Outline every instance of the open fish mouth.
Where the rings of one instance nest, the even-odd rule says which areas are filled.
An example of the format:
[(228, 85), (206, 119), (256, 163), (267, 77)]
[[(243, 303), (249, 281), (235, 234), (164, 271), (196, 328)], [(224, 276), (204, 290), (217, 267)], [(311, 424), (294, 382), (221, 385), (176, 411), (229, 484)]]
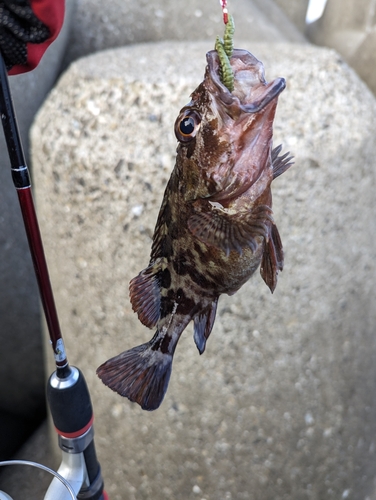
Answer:
[(267, 83), (265, 79), (263, 65), (259, 60), (246, 50), (240, 49), (234, 49), (233, 54), (230, 60), (231, 66), (234, 73), (234, 89), (231, 93), (220, 79), (220, 64), (217, 52), (214, 50), (207, 53), (208, 70), (207, 75), (212, 83), (211, 87), (216, 98), (220, 100), (231, 116), (238, 116), (241, 112), (250, 113), (257, 113), (261, 111), (285, 89), (286, 84), (284, 78), (277, 78), (271, 82)]

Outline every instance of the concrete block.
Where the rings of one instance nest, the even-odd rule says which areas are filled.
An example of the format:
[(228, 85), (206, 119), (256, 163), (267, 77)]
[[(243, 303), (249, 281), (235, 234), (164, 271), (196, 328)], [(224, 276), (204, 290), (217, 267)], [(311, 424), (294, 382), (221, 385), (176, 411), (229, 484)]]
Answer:
[(358, 1), (350, 0), (339, 1), (335, 0), (328, 0), (327, 4), (322, 17), (315, 22), (307, 25), (306, 33), (309, 39), (318, 45), (330, 47), (336, 49), (367, 84), (374, 93), (376, 92), (376, 73), (374, 70), (376, 58), (375, 31), (376, 18), (374, 12), (374, 3), (370, 0), (362, 0)]
[(367, 28), (366, 34), (358, 45), (355, 51), (348, 57), (347, 61), (367, 84), (374, 94), (376, 94), (376, 73), (375, 69), (376, 65), (376, 27), (374, 24), (371, 28)]
[(105, 359), (149, 339), (152, 333), (142, 326), (132, 311), (128, 296), (128, 281), (147, 265), (154, 225), (166, 183), (174, 163), (176, 142), (172, 128), (177, 114), (202, 79), (209, 43), (190, 43), (188, 59), (186, 42), (139, 45), (101, 52), (74, 63), (53, 90), (38, 115), (32, 131), (32, 148), (38, 207), (69, 359), (82, 369), (90, 387), (96, 415), (96, 441), (108, 492), (112, 500), (171, 499), (285, 499), (364, 498), (372, 494), (376, 445), (376, 404), (375, 400), (376, 354), (374, 327), (376, 321), (375, 270), (375, 155), (376, 104), (373, 95), (334, 51), (305, 45), (238, 43), (264, 61), (267, 80), (284, 75), (288, 89), (281, 95), (275, 125), (275, 145), (281, 143), (295, 155), (296, 165), (274, 183), (274, 212), (286, 252), (286, 265), (273, 296), (257, 274), (234, 297), (221, 297), (217, 320), (204, 355), (199, 357), (189, 328), (178, 345), (169, 390), (160, 409), (150, 414), (105, 388), (94, 372)]
[(272, 8), (270, 4), (275, 4), (274, 8), (279, 7), (286, 15), (291, 22), (298, 28), (301, 33), (305, 33), (305, 19), (308, 6), (310, 0), (269, 0), (265, 2), (264, 0), (254, 0), (259, 7), (270, 12), (271, 8)]
[[(100, 0), (80, 0), (77, 5), (70, 42), (65, 59), (65, 65), (78, 58), (99, 50), (142, 42), (152, 42), (166, 40), (183, 40), (192, 41), (209, 39), (214, 40), (216, 35), (222, 36), (223, 28), (220, 6), (199, 0), (193, 0), (188, 3), (174, 0), (164, 0), (154, 3), (144, 0), (115, 0), (107, 4), (105, 8)], [(275, 42), (279, 41), (304, 42), (304, 37), (284, 13), (270, 0), (264, 2), (245, 0), (232, 0), (229, 8), (235, 19), (237, 40), (248, 39), (254, 41), (266, 41)], [(188, 46), (184, 57), (190, 58)]]

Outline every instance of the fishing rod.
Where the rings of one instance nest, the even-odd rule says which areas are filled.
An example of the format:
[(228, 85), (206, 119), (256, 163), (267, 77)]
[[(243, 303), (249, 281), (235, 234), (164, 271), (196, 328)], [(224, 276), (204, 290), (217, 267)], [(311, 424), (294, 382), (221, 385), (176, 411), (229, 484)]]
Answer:
[[(7, 70), (3, 56), (0, 50), (0, 113), (10, 161), (12, 180), (17, 193), (41, 299), (55, 360), (56, 370), (49, 378), (47, 386), (47, 398), (63, 457), (58, 473), (68, 481), (79, 500), (109, 500), (105, 491), (99, 463), (97, 459), (94, 442), (93, 417), (93, 409), (87, 385), (82, 372), (77, 368), (69, 365), (61, 332), (50, 280), (38, 222), (31, 189), (30, 174), (24, 155), (9, 85)], [(46, 493), (45, 500), (65, 500), (71, 498), (70, 493), (56, 476)]]

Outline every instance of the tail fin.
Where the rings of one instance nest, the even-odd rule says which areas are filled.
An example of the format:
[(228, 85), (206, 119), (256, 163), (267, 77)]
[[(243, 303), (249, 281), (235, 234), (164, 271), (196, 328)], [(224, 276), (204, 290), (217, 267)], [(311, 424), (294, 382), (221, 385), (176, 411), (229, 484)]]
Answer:
[(124, 352), (110, 359), (101, 365), (97, 370), (97, 374), (104, 384), (114, 391), (134, 402), (138, 403), (143, 409), (149, 411), (157, 409), (162, 402), (167, 389), (171, 373), (173, 356), (169, 353), (164, 353), (157, 349), (153, 339), (149, 342), (141, 345)]

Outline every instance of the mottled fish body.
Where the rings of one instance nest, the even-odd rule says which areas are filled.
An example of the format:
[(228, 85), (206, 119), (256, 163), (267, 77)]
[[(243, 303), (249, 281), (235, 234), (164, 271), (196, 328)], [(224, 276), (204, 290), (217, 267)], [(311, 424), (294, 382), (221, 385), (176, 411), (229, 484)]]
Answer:
[(219, 295), (224, 293), (232, 295), (246, 282), (259, 266), (264, 281), (274, 292), (278, 273), (283, 267), (283, 251), (280, 237), (272, 216), (271, 182), (291, 165), (288, 155), (279, 156), (282, 147), (272, 149), (273, 122), (279, 93), (285, 88), (284, 78), (278, 78), (269, 83), (265, 82), (263, 64), (247, 51), (235, 49), (230, 61), (234, 76), (234, 89), (230, 92), (222, 83), (220, 77), (220, 63), (216, 50), (207, 54), (207, 66), (204, 80), (192, 94), (190, 103), (182, 109), (175, 123), (175, 133), (179, 142), (175, 167), (166, 188), (155, 229), (149, 265), (130, 282), (130, 297), (133, 309), (145, 326), (156, 329), (156, 333), (149, 342), (124, 352), (101, 365), (96, 372), (104, 383), (120, 394), (141, 405), (143, 409), (154, 410), (161, 404), (169, 382), (174, 352), (180, 336), (190, 321), (194, 321), (194, 339), (199, 352), (203, 353), (214, 323)]

